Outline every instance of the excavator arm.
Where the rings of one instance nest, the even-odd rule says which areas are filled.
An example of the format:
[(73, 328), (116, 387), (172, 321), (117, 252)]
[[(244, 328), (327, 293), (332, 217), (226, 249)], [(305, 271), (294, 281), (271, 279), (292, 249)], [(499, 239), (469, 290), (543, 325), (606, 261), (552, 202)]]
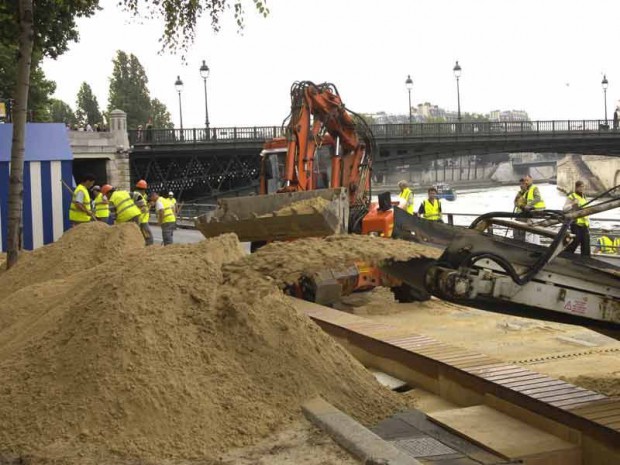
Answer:
[(324, 143), (326, 133), (335, 141), (335, 153), (331, 161), (331, 171), (330, 188), (344, 187), (348, 190), (350, 205), (367, 205), (370, 201), (370, 173), (374, 143), (371, 132), (361, 117), (346, 109), (335, 86), (329, 83), (317, 84), (307, 81), (293, 83), (291, 91), (291, 113), (287, 128), (288, 139), (283, 192), (302, 190), (313, 190), (317, 188), (313, 174), (316, 151)]

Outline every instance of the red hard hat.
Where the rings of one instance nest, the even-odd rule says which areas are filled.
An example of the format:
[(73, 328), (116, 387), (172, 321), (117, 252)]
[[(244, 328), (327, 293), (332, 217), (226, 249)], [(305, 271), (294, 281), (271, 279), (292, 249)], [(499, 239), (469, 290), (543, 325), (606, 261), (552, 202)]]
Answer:
[(137, 182), (135, 187), (139, 189), (147, 189), (147, 182), (144, 180), (142, 179), (138, 181)]
[(106, 184), (101, 187), (101, 191), (102, 195), (107, 195), (108, 192), (113, 189), (113, 186), (108, 184)]

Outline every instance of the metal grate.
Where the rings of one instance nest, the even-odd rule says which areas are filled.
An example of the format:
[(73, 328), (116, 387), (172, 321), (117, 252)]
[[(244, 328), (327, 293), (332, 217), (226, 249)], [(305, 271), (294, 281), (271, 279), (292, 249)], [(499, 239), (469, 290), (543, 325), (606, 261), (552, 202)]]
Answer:
[(459, 453), (435, 439), (430, 437), (417, 437), (419, 438), (406, 439), (391, 441), (398, 448), (412, 456), (417, 458), (422, 457), (429, 457)]

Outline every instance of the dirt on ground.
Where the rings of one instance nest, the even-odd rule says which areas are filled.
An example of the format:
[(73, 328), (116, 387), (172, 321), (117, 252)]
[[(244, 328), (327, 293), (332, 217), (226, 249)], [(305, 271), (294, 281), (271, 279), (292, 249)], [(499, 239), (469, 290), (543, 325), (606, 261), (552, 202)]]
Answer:
[(381, 386), (367, 370), (305, 316), (298, 314), (278, 288), (278, 282), (291, 280), (305, 269), (346, 262), (361, 252), (371, 261), (391, 256), (412, 256), (420, 251), (385, 247), (381, 239), (351, 237), (270, 245), (254, 257), (246, 257), (235, 235), (225, 235), (195, 244), (145, 248), (137, 225), (107, 226), (93, 223), (72, 228), (60, 241), (23, 255), (16, 266), (0, 275), (0, 458), (59, 464), (170, 463), (216, 459), (230, 449), (251, 445), (299, 420), (301, 402), (319, 395), (367, 425), (406, 408), (406, 401)]

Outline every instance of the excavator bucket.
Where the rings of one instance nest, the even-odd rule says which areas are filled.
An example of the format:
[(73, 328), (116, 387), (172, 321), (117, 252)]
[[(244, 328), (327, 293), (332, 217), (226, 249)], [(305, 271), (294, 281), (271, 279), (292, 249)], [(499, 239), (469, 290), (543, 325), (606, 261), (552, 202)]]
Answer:
[(223, 199), (218, 202), (218, 207), (213, 214), (200, 216), (195, 219), (195, 225), (207, 238), (226, 233), (235, 233), (241, 242), (250, 242), (297, 239), (307, 237), (321, 237), (348, 232), (349, 204), (346, 189), (338, 188), (251, 196)]

